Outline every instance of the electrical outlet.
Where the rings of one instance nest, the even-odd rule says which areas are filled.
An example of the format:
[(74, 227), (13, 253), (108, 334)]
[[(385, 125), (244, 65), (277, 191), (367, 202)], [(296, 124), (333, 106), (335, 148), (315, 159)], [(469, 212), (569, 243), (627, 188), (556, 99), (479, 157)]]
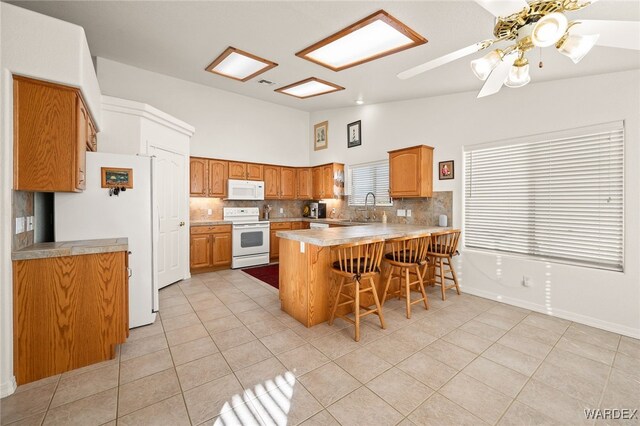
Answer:
[(527, 287), (531, 287), (531, 281), (530, 277), (526, 276), (523, 276), (522, 282), (522, 286)]
[(30, 216), (26, 218), (26, 230), (29, 231), (33, 231), (34, 227), (34, 216)]
[(284, 210), (285, 209), (281, 208), (279, 210), (280, 214), (283, 214)]
[(406, 210), (404, 209), (398, 209), (397, 212), (397, 216), (400, 217), (405, 217), (406, 215)]
[(21, 218), (16, 218), (15, 231), (16, 234), (19, 234), (25, 232), (25, 217), (19, 217)]
[(407, 209), (406, 212), (406, 217), (411, 217), (411, 209)]
[(208, 209), (207, 212), (208, 215), (212, 215), (212, 209)]
[(305, 244), (304, 242), (300, 242), (300, 253), (305, 253)]

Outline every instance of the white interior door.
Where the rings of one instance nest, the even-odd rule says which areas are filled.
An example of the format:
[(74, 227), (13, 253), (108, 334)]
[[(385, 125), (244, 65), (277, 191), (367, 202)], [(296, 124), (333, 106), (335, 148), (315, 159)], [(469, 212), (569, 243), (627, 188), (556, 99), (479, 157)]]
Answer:
[(156, 157), (154, 175), (156, 182), (154, 194), (154, 203), (157, 207), (157, 212), (159, 223), (157, 254), (158, 288), (162, 288), (184, 278), (184, 260), (183, 251), (188, 248), (183, 246), (184, 234), (189, 228), (185, 226), (186, 218), (182, 216), (185, 209), (185, 173), (186, 161), (184, 155), (165, 150), (154, 146), (150, 153)]

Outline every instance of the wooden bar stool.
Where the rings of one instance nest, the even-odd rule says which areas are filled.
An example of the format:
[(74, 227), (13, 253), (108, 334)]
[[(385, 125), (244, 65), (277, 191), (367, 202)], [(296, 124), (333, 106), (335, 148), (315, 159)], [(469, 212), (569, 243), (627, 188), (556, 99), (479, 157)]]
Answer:
[[(389, 240), (387, 242), (391, 248), (391, 252), (385, 254), (384, 262), (390, 265), (389, 274), (386, 282), (382, 300), (383, 305), (388, 295), (400, 297), (404, 296), (406, 300), (406, 317), (411, 319), (411, 305), (422, 302), (424, 303), (425, 309), (429, 309), (428, 299), (424, 289), (423, 272), (420, 268), (426, 268), (427, 260), (427, 254), (431, 246), (431, 238), (429, 233), (417, 236), (405, 237)], [(421, 293), (422, 297), (416, 300), (411, 301), (411, 293), (413, 285)], [(397, 290), (389, 291), (391, 280), (398, 278), (398, 285)], [(413, 275), (416, 278), (412, 281)]]
[[(355, 341), (360, 341), (360, 318), (373, 313), (379, 316), (381, 327), (385, 328), (383, 315), (373, 278), (380, 273), (380, 264), (384, 248), (384, 240), (378, 239), (346, 244), (332, 248), (336, 260), (332, 266), (332, 272), (339, 277), (339, 287), (330, 313), (329, 325), (333, 324), (338, 307), (353, 304), (355, 320), (342, 315), (336, 315), (355, 325)], [(371, 292), (376, 307), (370, 310), (368, 306), (361, 306), (361, 293)], [(340, 302), (341, 296), (345, 301)], [(361, 309), (366, 310), (361, 313)]]
[[(451, 261), (453, 256), (458, 254), (457, 249), (461, 230), (450, 230), (432, 234), (432, 244), (428, 254), (436, 268), (433, 284), (441, 286), (442, 300), (446, 299), (445, 291), (455, 287), (458, 295), (460, 295), (460, 291), (455, 271)], [(451, 281), (454, 283), (448, 286), (446, 285), (447, 280)]]

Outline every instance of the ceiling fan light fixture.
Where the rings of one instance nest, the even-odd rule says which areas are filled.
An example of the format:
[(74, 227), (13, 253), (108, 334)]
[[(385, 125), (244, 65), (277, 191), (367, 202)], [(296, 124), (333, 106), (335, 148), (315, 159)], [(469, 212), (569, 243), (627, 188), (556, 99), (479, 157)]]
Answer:
[(515, 65), (511, 67), (509, 74), (507, 78), (504, 83), (508, 87), (513, 88), (517, 88), (522, 87), (529, 83), (531, 79), (529, 72), (529, 66), (527, 62), (526, 64), (522, 65)]
[(547, 47), (552, 45), (559, 41), (565, 33), (568, 27), (568, 22), (566, 17), (561, 12), (555, 12), (544, 16), (534, 24), (531, 34), (531, 39), (533, 44), (538, 47)]
[(599, 34), (594, 34), (592, 35), (569, 35), (557, 48), (559, 52), (568, 57), (576, 64), (580, 62), (589, 52), (593, 48), (600, 36)]
[(481, 58), (471, 61), (470, 65), (472, 70), (476, 77), (483, 81), (486, 80), (491, 73), (498, 65), (502, 60), (502, 50), (497, 49), (490, 52)]

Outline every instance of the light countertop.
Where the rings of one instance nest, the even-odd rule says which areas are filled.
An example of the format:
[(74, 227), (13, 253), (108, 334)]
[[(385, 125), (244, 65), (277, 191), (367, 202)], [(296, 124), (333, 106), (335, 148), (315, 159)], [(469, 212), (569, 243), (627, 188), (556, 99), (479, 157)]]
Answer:
[[(336, 224), (348, 226), (357, 225), (362, 225), (365, 223), (341, 219), (333, 219), (329, 218), (323, 219), (316, 219), (305, 217), (275, 217), (269, 219), (268, 222), (278, 223), (285, 222), (306, 222), (321, 223)], [(210, 226), (232, 224), (232, 221), (218, 220), (204, 220), (202, 221), (191, 221), (189, 226)], [(259, 221), (265, 221), (267, 220), (261, 219)]]
[(433, 233), (443, 231), (451, 228), (421, 225), (393, 224), (384, 224), (380, 223), (372, 224), (367, 224), (357, 223), (361, 226), (351, 226), (322, 229), (296, 230), (289, 231), (285, 230), (276, 232), (276, 235), (281, 238), (299, 241), (319, 246), (332, 246), (378, 238), (389, 239), (422, 234), (423, 233)]
[(101, 239), (42, 243), (34, 244), (20, 250), (12, 252), (12, 260), (25, 260), (90, 254), (116, 252), (128, 250), (128, 238), (111, 238), (109, 239)]

